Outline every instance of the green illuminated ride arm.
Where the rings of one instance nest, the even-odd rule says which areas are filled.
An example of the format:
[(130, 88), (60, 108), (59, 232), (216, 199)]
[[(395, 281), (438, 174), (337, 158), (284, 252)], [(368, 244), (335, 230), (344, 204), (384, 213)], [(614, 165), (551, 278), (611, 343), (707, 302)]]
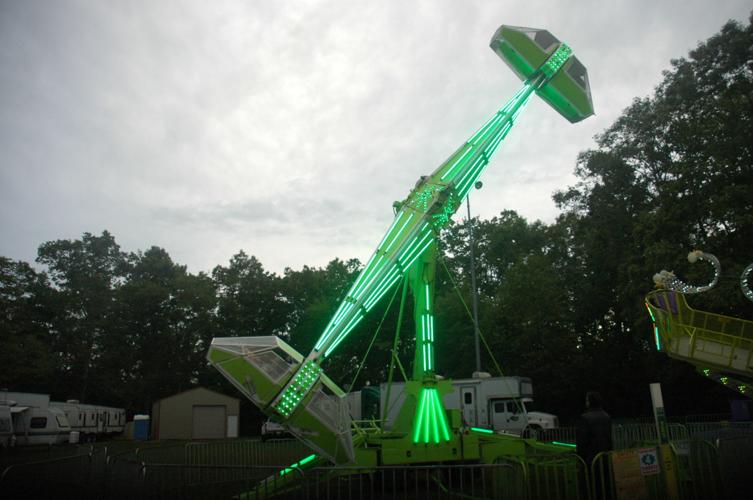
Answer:
[(322, 356), (327, 358), (364, 317), (405, 273), (432, 243), (438, 230), (447, 224), (492, 157), (535, 91), (544, 85), (557, 71), (570, 55), (570, 48), (562, 44), (540, 71), (527, 81), (516, 95), (467, 141), (429, 176), (422, 177), (406, 199), (400, 205), (393, 222), (317, 342), (309, 358), (314, 360)]

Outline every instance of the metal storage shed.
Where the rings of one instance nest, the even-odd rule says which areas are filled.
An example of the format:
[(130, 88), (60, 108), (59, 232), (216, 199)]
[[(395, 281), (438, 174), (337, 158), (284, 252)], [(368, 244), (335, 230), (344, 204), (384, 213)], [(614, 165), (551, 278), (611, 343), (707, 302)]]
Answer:
[(153, 403), (151, 429), (152, 439), (219, 439), (229, 437), (237, 437), (238, 433), (239, 399), (227, 396), (201, 387), (197, 387), (159, 400)]

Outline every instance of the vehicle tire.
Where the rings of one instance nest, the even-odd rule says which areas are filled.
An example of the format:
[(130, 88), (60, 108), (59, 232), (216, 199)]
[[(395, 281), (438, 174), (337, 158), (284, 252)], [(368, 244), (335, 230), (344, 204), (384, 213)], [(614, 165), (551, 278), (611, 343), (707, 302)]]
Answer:
[(541, 430), (540, 426), (536, 424), (534, 424), (527, 426), (524, 430), (521, 437), (528, 438), (534, 438), (534, 439), (538, 438), (538, 436)]

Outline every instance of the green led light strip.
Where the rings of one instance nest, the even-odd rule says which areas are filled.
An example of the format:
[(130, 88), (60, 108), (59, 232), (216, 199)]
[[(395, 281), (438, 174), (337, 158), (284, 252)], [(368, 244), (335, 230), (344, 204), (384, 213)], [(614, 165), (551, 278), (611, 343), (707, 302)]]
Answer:
[(576, 444), (568, 443), (564, 442), (552, 441), (551, 444), (567, 447), (571, 448), (575, 448), (577, 447)]
[(387, 253), (394, 243), (400, 239), (400, 236), (407, 225), (412, 219), (415, 216), (412, 212), (398, 231), (396, 235), (392, 240), (390, 244), (383, 250), (386, 254)]
[(656, 325), (656, 321), (653, 313), (650, 306), (646, 303), (647, 308), (653, 323), (654, 329), (655, 344), (657, 351), (661, 351), (661, 340), (658, 326)]
[(298, 468), (312, 461), (316, 458), (316, 454), (311, 454), (313, 455), (308, 456), (301, 460), (280, 471), (280, 476), (284, 476), (296, 468)]
[(569, 58), (572, 53), (572, 49), (566, 44), (562, 43), (542, 67), (542, 72), (546, 75), (548, 79), (552, 78), (557, 71), (562, 67)]
[(494, 434), (494, 431), (489, 429), (472, 427), (469, 429), (474, 432), (482, 433), (487, 434)]
[(426, 444), (432, 443), (439, 444), (441, 440), (446, 441), (450, 440), (449, 428), (447, 423), (446, 414), (441, 402), (437, 389), (434, 387), (424, 387), (419, 394), (419, 403), (414, 417), (413, 432), (413, 443), (417, 444), (420, 442)]
[(381, 299), (402, 276), (402, 274), (398, 272), (393, 278), (391, 278), (379, 293), (375, 293), (369, 301), (364, 306), (367, 311), (371, 310), (376, 303)]
[(273, 404), (273, 408), (284, 417), (288, 418), (297, 407), (305, 396), (317, 381), (322, 370), (319, 365), (312, 361), (307, 361), (294, 376), (292, 381)]
[[(434, 351), (433, 347), (434, 337), (433, 331), (434, 327), (434, 318), (432, 314), (421, 314), (421, 333), (422, 365), (424, 372), (433, 371), (434, 369)], [(427, 294), (427, 303), (428, 301), (428, 292)]]
[(463, 165), (464, 161), (468, 154), (473, 151), (473, 147), (469, 144), (466, 143), (463, 147), (465, 151), (460, 158), (458, 158), (452, 166), (441, 176), (440, 180), (444, 180), (446, 177), (450, 176), (457, 167)]
[(353, 318), (353, 319), (338, 336), (336, 339), (325, 352), (324, 357), (328, 357), (331, 352), (341, 343), (350, 331), (352, 331), (359, 322), (364, 318), (363, 313)]
[[(404, 202), (376, 250), (315, 345), (315, 352), (324, 351), (326, 357), (340, 344), (358, 321), (361, 314), (370, 310), (429, 247), (433, 242), (433, 234), (429, 221), (436, 225), (446, 224), (470, 189), (488, 164), (493, 154), (509, 132), (516, 119), (529, 101), (535, 90), (548, 81), (544, 74), (538, 74), (534, 81), (529, 81), (463, 145), (429, 177), (418, 185)], [(569, 48), (560, 46), (546, 63), (546, 71), (554, 73), (567, 61)], [(454, 196), (436, 197), (435, 193), (443, 189), (445, 184), (453, 186)], [(432, 358), (432, 346), (427, 347), (427, 357)], [(437, 218), (433, 215), (438, 213), (445, 216)], [(427, 368), (434, 363), (428, 361)]]

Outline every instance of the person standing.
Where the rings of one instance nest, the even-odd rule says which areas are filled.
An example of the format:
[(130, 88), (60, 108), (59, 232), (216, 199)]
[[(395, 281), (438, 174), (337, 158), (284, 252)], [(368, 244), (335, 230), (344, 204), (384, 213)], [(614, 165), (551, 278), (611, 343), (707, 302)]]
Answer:
[(589, 469), (593, 460), (599, 452), (612, 450), (612, 427), (610, 415), (603, 410), (602, 405), (602, 398), (598, 392), (591, 391), (586, 394), (586, 410), (579, 419), (576, 431), (576, 449), (577, 453), (584, 461)]

